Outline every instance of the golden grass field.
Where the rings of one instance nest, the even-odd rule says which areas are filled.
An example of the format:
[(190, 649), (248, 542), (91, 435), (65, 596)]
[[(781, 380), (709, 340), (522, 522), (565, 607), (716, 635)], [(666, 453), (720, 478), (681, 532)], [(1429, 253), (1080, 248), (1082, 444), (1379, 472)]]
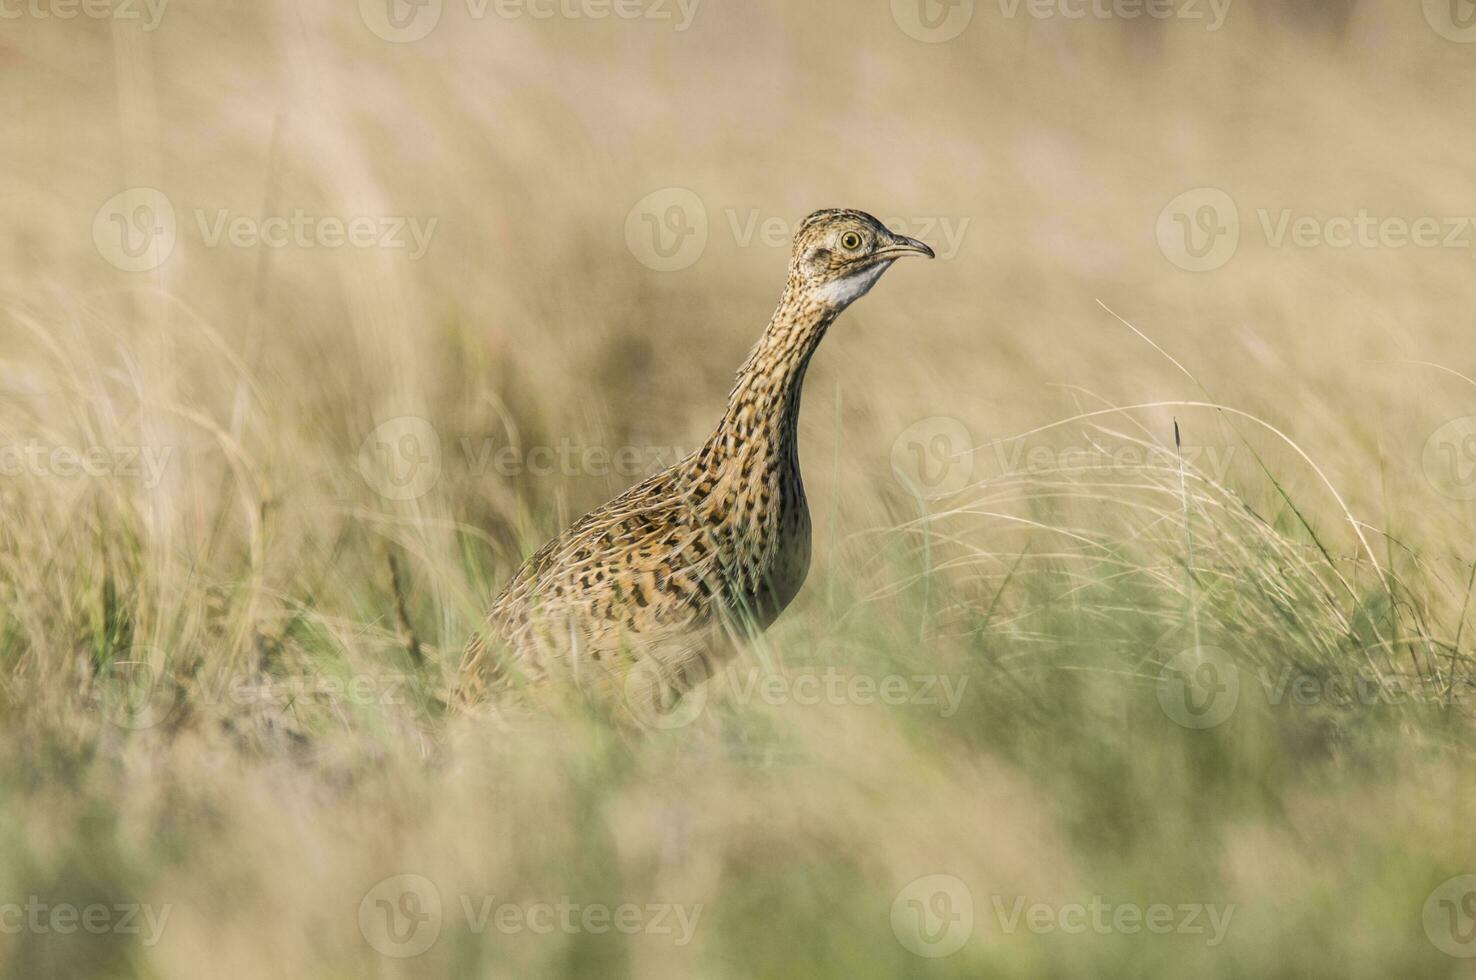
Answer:
[[(1132, 17), (1133, 0), (813, 3), (647, 0), (274, 1), (0, 0), (0, 219), (0, 970), (12, 977), (1459, 977), (1476, 964), (1476, 776), (1470, 747), (1476, 521), (1476, 207), (1469, 0), (1153, 2), (1171, 18)], [(701, 442), (782, 287), (790, 228), (811, 209), (861, 207), (938, 249), (938, 261), (900, 264), (832, 330), (810, 373), (800, 436), (817, 553), (805, 591), (758, 647), (652, 727), (577, 703), (536, 715), (444, 709), (462, 646), (510, 569), (568, 521)]]

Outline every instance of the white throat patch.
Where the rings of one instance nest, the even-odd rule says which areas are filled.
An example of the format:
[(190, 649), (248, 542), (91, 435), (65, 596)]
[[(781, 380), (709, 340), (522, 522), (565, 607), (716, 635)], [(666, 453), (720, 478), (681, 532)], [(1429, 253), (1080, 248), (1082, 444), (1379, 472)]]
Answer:
[(862, 271), (824, 285), (816, 292), (820, 299), (827, 304), (837, 309), (843, 309), (862, 296), (865, 295), (895, 259), (888, 259)]

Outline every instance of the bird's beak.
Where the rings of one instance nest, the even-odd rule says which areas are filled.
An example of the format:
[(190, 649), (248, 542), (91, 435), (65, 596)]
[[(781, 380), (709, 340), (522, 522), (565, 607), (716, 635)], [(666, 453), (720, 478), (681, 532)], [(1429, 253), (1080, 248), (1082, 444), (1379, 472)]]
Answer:
[(931, 259), (936, 257), (933, 249), (924, 242), (903, 235), (893, 235), (891, 243), (878, 254), (897, 257), (910, 254), (922, 255)]

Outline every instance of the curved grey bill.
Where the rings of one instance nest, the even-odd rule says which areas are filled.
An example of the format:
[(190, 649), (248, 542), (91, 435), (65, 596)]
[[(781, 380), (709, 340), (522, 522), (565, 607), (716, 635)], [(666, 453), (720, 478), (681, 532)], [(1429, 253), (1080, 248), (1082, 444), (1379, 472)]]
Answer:
[(902, 255), (911, 254), (917, 254), (932, 258), (936, 257), (932, 248), (922, 241), (905, 236), (894, 235), (893, 243), (883, 250), (882, 254)]

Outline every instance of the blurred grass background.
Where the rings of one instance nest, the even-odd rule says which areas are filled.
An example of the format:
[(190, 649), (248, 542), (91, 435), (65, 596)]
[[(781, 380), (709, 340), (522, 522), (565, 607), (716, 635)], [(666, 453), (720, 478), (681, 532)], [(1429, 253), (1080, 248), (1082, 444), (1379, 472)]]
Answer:
[[(1476, 48), (1441, 35), (1419, 3), (1233, 1), (1219, 30), (1191, 18), (1039, 18), (980, 1), (956, 37), (929, 44), (909, 3), (703, 3), (635, 18), (499, 16), (450, 2), (425, 38), (388, 42), (375, 4), (173, 1), (155, 23), (21, 12), (0, 22), (5, 172), (0, 209), (0, 446), (102, 451), (114, 468), (89, 477), (30, 462), (0, 478), (0, 964), (7, 976), (1247, 976), (1467, 976), (1438, 945), (1474, 919), (1427, 914), (1437, 885), (1476, 871), (1468, 693), (1473, 523), (1470, 442), (1453, 441), (1448, 473), (1426, 443), (1472, 409), (1473, 246), (1275, 247), (1257, 216), (1473, 217), (1469, 75)], [(527, 551), (636, 477), (589, 464), (532, 473), (535, 448), (628, 449), (646, 463), (700, 442), (779, 294), (788, 248), (744, 231), (829, 206), (861, 207), (953, 250), (940, 261), (899, 266), (833, 330), (810, 373), (800, 435), (818, 554), (804, 593), (752, 656), (712, 686), (691, 724), (642, 734), (580, 707), (541, 718), (447, 717), (440, 700), (488, 597)], [(461, 906), (496, 901), (701, 905), (691, 943), (653, 934), (476, 930)], [(210, 244), (219, 213), (256, 221), (296, 213), (435, 221), (428, 250)], [(998, 908), (1090, 904), (1235, 907), (1221, 943), (1202, 933), (1007, 928)], [(1242, 230), (1232, 259), (1201, 274), (1178, 268), (1155, 239), (1161, 210), (1182, 193), (1210, 186), (1230, 196)], [(360, 907), (386, 877), (429, 880), (443, 903), (435, 942), (414, 957), (385, 956)], [(708, 234), (694, 262), (659, 272), (626, 236), (633, 208), (668, 187), (696, 195)], [(961, 693), (956, 708), (754, 696), (754, 678), (826, 675), (872, 682), (945, 678)], [(161, 193), (178, 221), (172, 254), (143, 272), (116, 268), (106, 203), (132, 187)], [(936, 959), (909, 950), (909, 882), (940, 873), (958, 881), (974, 904), (961, 948)], [(4, 905), (167, 904), (159, 936), (9, 927)], [(1175, 723), (1176, 656), (1215, 649), (1210, 681), (1239, 677), (1233, 712), (1205, 729)], [(155, 481), (116, 463), (133, 448), (164, 462)], [(422, 463), (405, 494), (380, 469)], [(963, 907), (955, 885), (925, 933)], [(489, 467), (486, 454), (508, 447), (519, 466)], [(1365, 681), (1376, 697), (1332, 696)]]

